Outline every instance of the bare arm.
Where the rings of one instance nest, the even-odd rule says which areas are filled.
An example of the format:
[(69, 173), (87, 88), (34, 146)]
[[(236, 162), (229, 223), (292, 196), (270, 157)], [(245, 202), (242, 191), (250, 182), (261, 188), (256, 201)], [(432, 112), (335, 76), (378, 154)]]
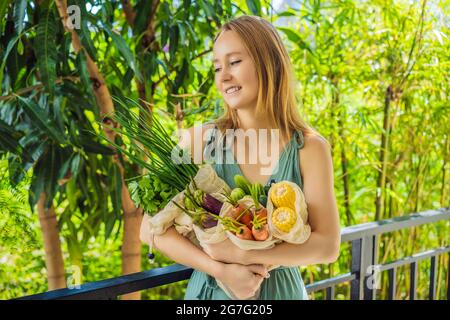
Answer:
[[(164, 234), (158, 236), (154, 236), (154, 247), (168, 257), (176, 262), (206, 273), (214, 277), (217, 277), (221, 271), (223, 263), (213, 260), (205, 253), (186, 238), (177, 232), (174, 227), (170, 227)], [(140, 233), (141, 241), (145, 243), (149, 243), (150, 235), (148, 228), (148, 216), (144, 215)]]

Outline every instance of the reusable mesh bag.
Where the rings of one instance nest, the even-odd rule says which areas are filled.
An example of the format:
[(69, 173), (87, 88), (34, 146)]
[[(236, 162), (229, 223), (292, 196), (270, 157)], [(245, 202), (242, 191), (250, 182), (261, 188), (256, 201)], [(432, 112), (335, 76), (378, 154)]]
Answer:
[(293, 189), (295, 193), (295, 202), (294, 206), (297, 217), (296, 222), (292, 228), (289, 232), (284, 232), (275, 227), (272, 222), (272, 214), (275, 209), (273, 204), (271, 200), (271, 195), (272, 189), (273, 188), (269, 189), (267, 206), (269, 230), (271, 231), (273, 236), (284, 241), (295, 244), (301, 244), (305, 242), (309, 239), (311, 233), (311, 229), (308, 223), (308, 216), (307, 207), (304, 195), (300, 187), (296, 184), (289, 181), (282, 181), (285, 183), (289, 184)]
[[(184, 190), (173, 198), (163, 209), (153, 216), (148, 219), (149, 231), (149, 243), (150, 255), (153, 256), (152, 251), (153, 250), (154, 236), (164, 234), (170, 226), (174, 226), (178, 233), (186, 237), (197, 246), (201, 248), (201, 242), (206, 243), (216, 243), (225, 240), (226, 236), (222, 227), (218, 226), (208, 229), (203, 230), (199, 227), (194, 225), (192, 218), (172, 202), (184, 203)], [(215, 172), (211, 165), (202, 165), (199, 169), (194, 179), (196, 186), (200, 189), (210, 194), (217, 199), (223, 202), (227, 199), (221, 193), (230, 193), (231, 191), (229, 187)], [(189, 185), (192, 190), (193, 186), (192, 181)], [(153, 258), (149, 259), (152, 263)]]

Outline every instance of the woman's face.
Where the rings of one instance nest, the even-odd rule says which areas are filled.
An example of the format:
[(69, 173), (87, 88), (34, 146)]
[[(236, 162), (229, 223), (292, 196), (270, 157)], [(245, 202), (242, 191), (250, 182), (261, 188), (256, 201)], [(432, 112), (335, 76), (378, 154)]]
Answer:
[(250, 56), (238, 35), (235, 31), (223, 31), (214, 44), (213, 53), (215, 76), (215, 82), (218, 90), (221, 94), (228, 105), (233, 109), (247, 109), (256, 107), (258, 92), (258, 80), (255, 66)]

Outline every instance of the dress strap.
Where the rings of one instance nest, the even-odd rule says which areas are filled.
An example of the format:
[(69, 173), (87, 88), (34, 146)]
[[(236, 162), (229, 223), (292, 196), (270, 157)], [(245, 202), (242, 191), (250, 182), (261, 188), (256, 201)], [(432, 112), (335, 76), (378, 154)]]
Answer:
[(302, 149), (304, 146), (304, 136), (302, 131), (300, 130), (296, 130), (294, 134), (294, 142), (297, 148), (298, 149)]

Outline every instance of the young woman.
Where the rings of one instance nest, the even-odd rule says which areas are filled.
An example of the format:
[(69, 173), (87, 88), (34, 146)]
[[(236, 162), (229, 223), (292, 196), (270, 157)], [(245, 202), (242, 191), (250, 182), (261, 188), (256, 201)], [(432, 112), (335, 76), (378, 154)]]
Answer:
[[(299, 115), (294, 95), (294, 84), (289, 56), (275, 28), (264, 19), (250, 16), (242, 16), (223, 25), (214, 42), (214, 59), (215, 81), (218, 92), (222, 95), (226, 108), (225, 115), (214, 123), (189, 129), (189, 133), (192, 138), (195, 130), (209, 130), (215, 128), (221, 133), (233, 128), (236, 133), (231, 144), (217, 144), (213, 150), (233, 162), (221, 161), (213, 164), (217, 174), (234, 189), (233, 175), (241, 174), (251, 182), (259, 182), (266, 186), (271, 181), (288, 180), (298, 184), (303, 190), (308, 208), (309, 221), (312, 231), (310, 238), (305, 243), (298, 245), (284, 242), (266, 250), (242, 250), (227, 240), (217, 244), (207, 246), (202, 250), (193, 245), (189, 240), (178, 234), (172, 226), (164, 235), (154, 237), (154, 246), (173, 260), (194, 269), (185, 294), (185, 299), (229, 299), (217, 285), (216, 279), (221, 281), (239, 298), (244, 299), (252, 296), (260, 288), (259, 299), (308, 299), (298, 266), (335, 262), (339, 254), (340, 240), (339, 218), (334, 192), (333, 168), (331, 152), (327, 141), (305, 123)], [(264, 165), (258, 156), (255, 163), (236, 161), (238, 155), (260, 154), (260, 147), (270, 151), (269, 157), (276, 165), (270, 174), (263, 170)], [(236, 144), (235, 140), (251, 131), (261, 135), (264, 129), (275, 129), (280, 133), (276, 139), (273, 134), (263, 143), (243, 139), (244, 143)], [(196, 148), (199, 142), (191, 139), (183, 139), (190, 148), (194, 159), (202, 159), (203, 151), (212, 139), (202, 140), (202, 148)], [(147, 220), (145, 216), (141, 230), (141, 241), (148, 242)], [(267, 272), (268, 265), (281, 265), (277, 269)]]

